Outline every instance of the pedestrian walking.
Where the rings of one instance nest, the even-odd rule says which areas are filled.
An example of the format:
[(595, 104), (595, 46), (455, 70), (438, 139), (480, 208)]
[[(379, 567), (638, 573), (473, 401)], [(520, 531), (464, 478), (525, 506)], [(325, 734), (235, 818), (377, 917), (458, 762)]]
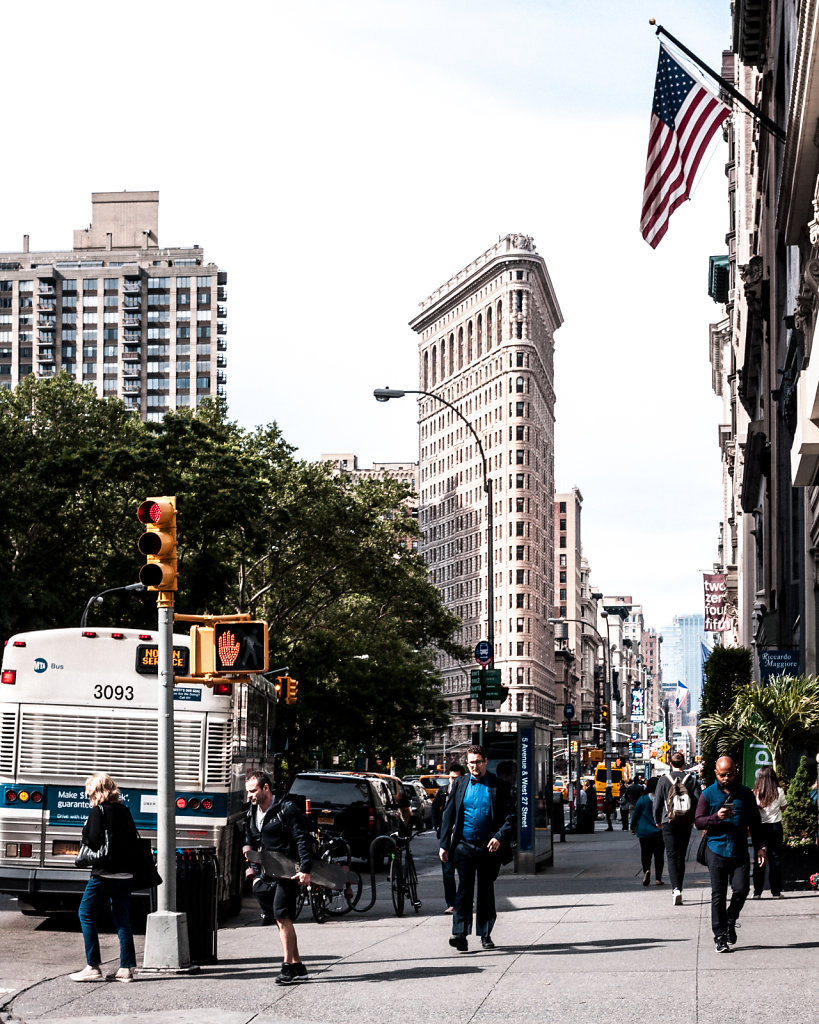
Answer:
[[(735, 764), (732, 758), (723, 756), (718, 759), (715, 768), (716, 781), (704, 790), (699, 799), (695, 815), (695, 825), (701, 830), (707, 830), (707, 859), (711, 882), (711, 921), (717, 953), (729, 952), (731, 946), (737, 943), (737, 920), (747, 898), (750, 887), (750, 861), (748, 852), (747, 835), (750, 828), (757, 861), (763, 867), (766, 861), (766, 848), (760, 836), (761, 818), (753, 791), (737, 782)], [(727, 905), (727, 888), (730, 881), (732, 891), (731, 900)]]
[(246, 872), (247, 876), (254, 879), (253, 890), (260, 904), (263, 924), (276, 923), (283, 952), (283, 961), (279, 975), (275, 978), (276, 984), (287, 985), (308, 980), (307, 970), (300, 957), (294, 922), (299, 886), (311, 884), (312, 852), (309, 834), (309, 824), (300, 810), (287, 797), (275, 800), (270, 776), (265, 772), (255, 770), (248, 773), (245, 786), (250, 804), (245, 823), (245, 842), (243, 852), (270, 850), (285, 854), (299, 862), (299, 870), (290, 878), (271, 879), (256, 873), (256, 865), (249, 865)]
[[(449, 781), (448, 786), (439, 788), (433, 801), (432, 807), (433, 824), (437, 836), (440, 840), (443, 811), (457, 781), (465, 775), (465, 768), (459, 764), (453, 764), (448, 771)], [(441, 864), (443, 881), (445, 906), (445, 913), (453, 913), (456, 893), (456, 882), (454, 860), (448, 859)]]
[(631, 832), (636, 834), (640, 844), (643, 887), (650, 884), (652, 859), (654, 863), (655, 880), (657, 885), (665, 884), (662, 879), (665, 855), (662, 831), (655, 821), (653, 800), (658, 778), (652, 776), (648, 781), (645, 791), (638, 799), (631, 817)]
[(120, 953), (119, 968), (109, 977), (119, 982), (133, 982), (136, 960), (133, 933), (130, 921), (130, 902), (134, 868), (137, 857), (138, 835), (131, 813), (122, 801), (121, 794), (113, 778), (106, 773), (98, 773), (86, 778), (85, 791), (92, 806), (82, 831), (82, 844), (87, 850), (103, 856), (94, 859), (79, 909), (79, 916), (85, 947), (86, 965), (84, 969), (69, 976), (73, 982), (93, 982), (106, 980), (101, 967), (102, 960), (99, 941), (98, 923), (103, 910), (108, 907), (119, 938)]
[(502, 864), (509, 863), (513, 856), (511, 847), (515, 826), (514, 805), (509, 785), (487, 770), (486, 755), (483, 746), (473, 745), (467, 749), (467, 767), (470, 775), (458, 781), (444, 809), (441, 828), (439, 855), (442, 864), (453, 858), (458, 878), (454, 907), (452, 933), (449, 943), (460, 952), (468, 952), (467, 935), (471, 934), (476, 883), (475, 929), (484, 949), (494, 949), (491, 935), (496, 919), (494, 884)]
[(607, 822), (607, 831), (613, 831), (612, 817), (616, 812), (616, 803), (613, 794), (612, 785), (607, 785), (603, 799), (603, 809)]
[(589, 779), (585, 787), (585, 816), (584, 831), (588, 833), (594, 833), (594, 827), (598, 812), (597, 793), (595, 784), (593, 779)]
[(659, 777), (654, 798), (654, 819), (661, 828), (667, 857), (669, 878), (672, 888), (672, 902), (674, 906), (682, 906), (686, 858), (694, 820), (694, 815), (700, 791), (696, 776), (684, 771), (685, 757), (683, 751), (675, 751), (670, 758), (670, 773)]
[[(768, 881), (772, 897), (777, 899), (784, 898), (781, 891), (782, 873), (781, 867), (783, 839), (782, 810), (788, 805), (784, 791), (779, 785), (777, 776), (772, 766), (765, 766), (758, 773), (753, 792), (760, 810), (760, 837), (767, 850)], [(753, 871), (753, 899), (761, 899), (765, 880), (765, 868), (755, 861)]]

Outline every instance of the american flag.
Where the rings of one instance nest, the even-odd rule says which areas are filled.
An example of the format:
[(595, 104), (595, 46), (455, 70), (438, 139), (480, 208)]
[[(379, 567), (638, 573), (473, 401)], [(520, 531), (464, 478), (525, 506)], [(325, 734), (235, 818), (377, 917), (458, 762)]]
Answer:
[(689, 197), (691, 185), (710, 141), (730, 112), (729, 108), (712, 92), (686, 72), (661, 44), (654, 93), (641, 222), (641, 235), (654, 249), (664, 235), (671, 215), (677, 207)]

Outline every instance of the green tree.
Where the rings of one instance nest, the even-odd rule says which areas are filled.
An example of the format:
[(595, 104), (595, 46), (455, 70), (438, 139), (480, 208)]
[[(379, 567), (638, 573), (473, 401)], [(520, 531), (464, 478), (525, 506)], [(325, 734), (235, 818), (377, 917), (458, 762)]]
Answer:
[(783, 812), (783, 827), (785, 843), (789, 845), (798, 845), (808, 842), (815, 842), (817, 833), (817, 806), (811, 799), (811, 788), (807, 757), (803, 755), (796, 773), (787, 790), (787, 806)]
[[(207, 402), (196, 409), (169, 413), (158, 423), (142, 423), (117, 400), (98, 400), (93, 390), (64, 375), (46, 381), (29, 377), (13, 391), (0, 391), (0, 566), (6, 583), (0, 603), (0, 629), (5, 634), (77, 623), (90, 595), (134, 581), (144, 558), (137, 553), (137, 503), (149, 495), (176, 494), (178, 511), (179, 581), (176, 609), (187, 614), (246, 612), (270, 622), (272, 666), (288, 665), (301, 684), (299, 706), (284, 710), (293, 765), (303, 764), (306, 750), (317, 745), (342, 757), (401, 755), (419, 734), (422, 739), (448, 720), (434, 663), (439, 650), (461, 661), (468, 653), (453, 640), (460, 621), (445, 608), (422, 559), (412, 550), (419, 528), (407, 508), (408, 488), (391, 479), (354, 484), (321, 465), (297, 461), (275, 424), (247, 432), (228, 419), (224, 404)], [(154, 594), (122, 597), (114, 594), (91, 617), (119, 624), (144, 626), (156, 619)]]
[(700, 720), (700, 730), (704, 740), (713, 745), (719, 754), (728, 753), (745, 739), (752, 739), (765, 745), (771, 752), (774, 769), (780, 778), (784, 777), (787, 756), (804, 741), (808, 732), (819, 725), (819, 678), (812, 676), (776, 676), (763, 686), (748, 685), (737, 688), (733, 705), (726, 713), (710, 715)]
[(752, 652), (746, 647), (726, 647), (718, 644), (711, 652), (704, 665), (705, 681), (703, 688), (699, 715), (700, 721), (700, 737), (703, 766), (703, 780), (709, 784), (714, 781), (714, 765), (719, 753), (729, 753), (739, 762), (741, 758), (741, 747), (717, 748), (716, 743), (702, 727), (703, 720), (711, 716), (720, 716), (730, 711), (737, 689), (750, 683), (752, 676)]

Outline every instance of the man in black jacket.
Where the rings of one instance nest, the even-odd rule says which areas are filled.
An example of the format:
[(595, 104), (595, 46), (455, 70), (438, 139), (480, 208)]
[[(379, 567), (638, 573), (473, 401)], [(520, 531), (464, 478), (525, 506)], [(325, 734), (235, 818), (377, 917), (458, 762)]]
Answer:
[(515, 812), (510, 786), (487, 769), (484, 747), (474, 745), (467, 749), (467, 767), (470, 775), (457, 782), (444, 810), (439, 841), (439, 855), (443, 864), (453, 857), (458, 877), (458, 886), (455, 898), (452, 933), (449, 944), (461, 952), (468, 951), (467, 936), (471, 933), (475, 885), (477, 877), (476, 931), (485, 950), (495, 948), (490, 935), (496, 919), (494, 884), (502, 863), (507, 863), (512, 859), (511, 847), (515, 826)]
[(252, 864), (247, 868), (247, 875), (255, 877), (254, 889), (263, 911), (262, 917), (266, 924), (271, 916), (277, 924), (285, 961), (275, 983), (289, 984), (308, 980), (307, 971), (300, 958), (293, 920), (295, 916), (296, 902), (300, 885), (309, 885), (312, 862), (312, 854), (307, 825), (299, 809), (286, 798), (275, 802), (270, 777), (263, 771), (252, 771), (246, 777), (246, 790), (250, 803), (245, 826), (245, 854), (251, 850), (266, 849), (289, 855), (296, 849), (299, 861), (299, 870), (289, 879), (268, 880), (257, 876)]
[[(465, 774), (465, 768), (459, 764), (453, 764), (449, 770), (449, 785), (445, 787), (440, 787), (432, 803), (432, 815), (436, 836), (440, 838), (443, 814), (445, 806), (449, 799), (456, 784)], [(453, 913), (455, 900), (456, 888), (454, 861), (449, 859), (442, 863), (442, 871), (445, 901), (446, 905), (446, 913)]]

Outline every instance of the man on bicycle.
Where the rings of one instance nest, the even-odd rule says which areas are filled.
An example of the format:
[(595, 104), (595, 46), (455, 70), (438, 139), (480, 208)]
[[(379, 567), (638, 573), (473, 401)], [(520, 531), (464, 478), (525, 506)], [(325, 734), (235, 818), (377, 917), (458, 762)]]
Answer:
[(284, 985), (308, 980), (307, 971), (300, 958), (294, 922), (299, 885), (309, 885), (311, 880), (312, 854), (307, 826), (304, 817), (292, 801), (286, 799), (274, 800), (271, 779), (265, 772), (255, 770), (248, 773), (246, 780), (246, 790), (250, 803), (245, 825), (245, 854), (252, 850), (266, 849), (289, 855), (295, 850), (299, 860), (299, 870), (290, 878), (271, 879), (257, 876), (254, 865), (249, 865), (245, 874), (254, 878), (254, 892), (262, 909), (262, 918), (266, 924), (271, 916), (277, 924), (285, 961), (275, 983)]
[(449, 944), (461, 952), (469, 950), (467, 937), (471, 932), (475, 886), (477, 878), (477, 902), (475, 910), (475, 927), (484, 949), (494, 949), (491, 933), (496, 919), (494, 884), (502, 864), (512, 861), (511, 843), (515, 827), (515, 812), (510, 785), (487, 770), (484, 747), (473, 745), (467, 749), (467, 767), (470, 774), (457, 782), (444, 810), (439, 839), (439, 857), (444, 864), (453, 856), (458, 878), (458, 886), (455, 898), (452, 932)]

